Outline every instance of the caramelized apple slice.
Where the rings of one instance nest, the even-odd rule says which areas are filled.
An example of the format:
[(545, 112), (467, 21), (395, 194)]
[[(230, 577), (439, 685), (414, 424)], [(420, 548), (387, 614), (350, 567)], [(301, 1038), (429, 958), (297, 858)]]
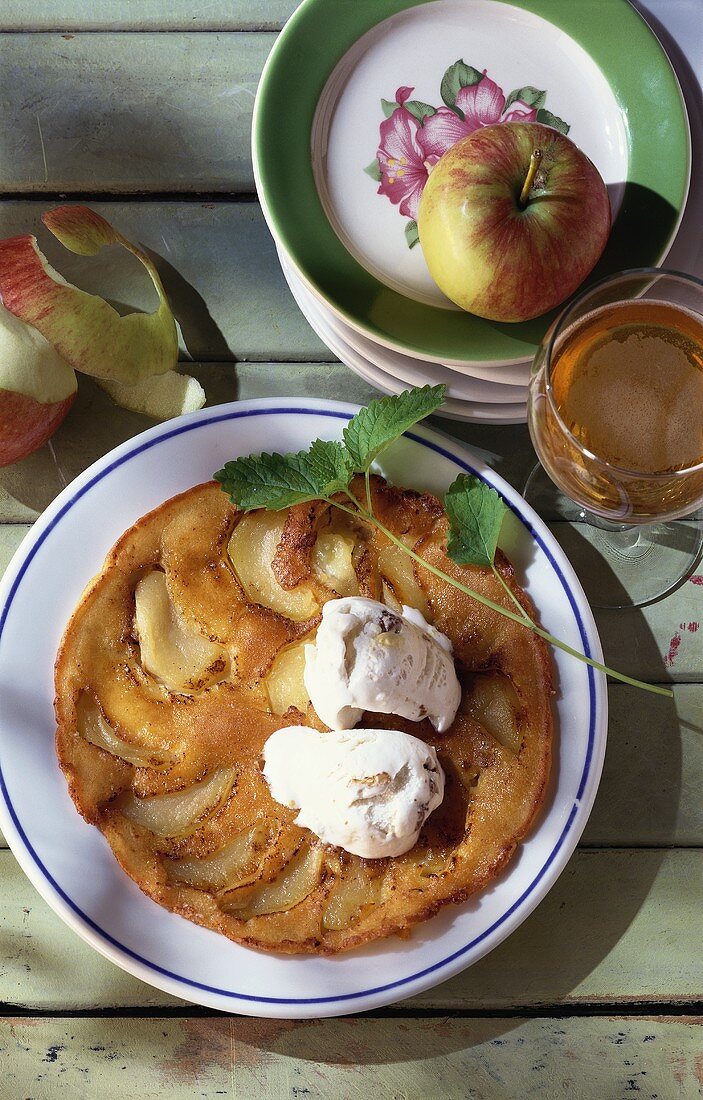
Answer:
[(304, 900), (318, 884), (323, 862), (323, 850), (319, 847), (311, 848), (307, 843), (303, 843), (300, 848), (276, 879), (257, 888), (238, 904), (236, 897), (227, 902), (224, 908), (243, 920), (262, 915), (287, 911)]
[(121, 813), (134, 823), (161, 837), (183, 837), (191, 834), (225, 802), (231, 790), (236, 770), (232, 768), (223, 768), (215, 771), (203, 781), (180, 791), (144, 798), (129, 794), (119, 806)]
[(228, 674), (229, 664), (225, 649), (220, 645), (205, 638), (184, 622), (170, 596), (164, 573), (154, 570), (141, 579), (135, 588), (135, 630), (139, 641), (143, 668), (173, 692), (187, 694), (220, 681)]
[(286, 520), (287, 512), (271, 512), (262, 510), (248, 513), (238, 522), (230, 539), (228, 550), (231, 563), (248, 599), (295, 622), (300, 622), (311, 618), (319, 611), (319, 605), (309, 584), (302, 583), (291, 589), (283, 589), (275, 577), (271, 564), (282, 535)]
[(408, 605), (420, 611), (428, 621), (432, 621), (428, 602), (424, 592), (417, 580), (412, 559), (397, 546), (391, 544), (383, 549), (378, 556), (378, 569), (384, 583), (384, 599), (390, 586), (397, 605)]
[(284, 649), (277, 655), (265, 680), (272, 712), (283, 716), (292, 705), (305, 714), (309, 701), (309, 695), (304, 683), (305, 655), (305, 646), (314, 640), (314, 635), (308, 635), (303, 639)]
[(361, 870), (361, 865), (355, 864), (335, 880), (323, 913), (322, 922), (324, 928), (332, 930), (344, 930), (356, 921), (368, 906), (375, 905), (381, 901), (384, 876), (380, 875), (370, 880)]
[(354, 539), (348, 535), (334, 532), (321, 532), (317, 538), (312, 555), (312, 564), (313, 572), (321, 582), (341, 596), (353, 596), (359, 594), (359, 585), (353, 563)]
[(478, 722), (502, 745), (515, 754), (519, 752), (522, 742), (522, 730), (525, 715), (513, 683), (507, 676), (500, 672), (478, 673), (473, 676), (471, 685), (464, 694), (462, 709)]
[(271, 835), (270, 831), (263, 823), (238, 833), (232, 841), (214, 854), (202, 859), (164, 860), (169, 880), (201, 888), (232, 889), (246, 885), (255, 880), (259, 873)]
[(448, 852), (424, 847), (417, 845), (402, 858), (406, 867), (413, 867), (423, 878), (441, 874), (449, 869)]
[(80, 697), (77, 706), (77, 732), (86, 740), (107, 752), (137, 767), (167, 768), (175, 762), (175, 757), (159, 749), (150, 749), (136, 745), (119, 737), (109, 724), (97, 702), (84, 692)]

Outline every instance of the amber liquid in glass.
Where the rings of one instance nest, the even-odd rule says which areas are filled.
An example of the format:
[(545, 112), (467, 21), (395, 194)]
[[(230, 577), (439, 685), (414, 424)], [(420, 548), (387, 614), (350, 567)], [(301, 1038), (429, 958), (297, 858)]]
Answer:
[[(689, 469), (703, 461), (703, 322), (694, 314), (667, 303), (639, 299), (598, 308), (568, 328), (552, 350), (551, 371), (552, 394), (561, 419), (579, 444), (599, 460), (588, 477), (589, 460), (582, 452), (577, 461), (590, 483), (589, 494), (601, 512), (610, 504), (621, 511), (624, 491), (634, 513), (653, 518), (675, 505), (672, 497), (689, 497), (693, 507), (700, 492), (701, 474), (668, 479), (661, 475)], [(622, 480), (615, 470), (611, 479), (602, 463), (636, 475)], [(558, 431), (554, 421), (549, 430)]]
[(599, 308), (566, 331), (552, 362), (552, 393), (562, 419), (584, 447), (609, 464), (645, 474), (682, 470), (703, 461), (703, 324), (696, 316), (665, 303), (638, 301)]

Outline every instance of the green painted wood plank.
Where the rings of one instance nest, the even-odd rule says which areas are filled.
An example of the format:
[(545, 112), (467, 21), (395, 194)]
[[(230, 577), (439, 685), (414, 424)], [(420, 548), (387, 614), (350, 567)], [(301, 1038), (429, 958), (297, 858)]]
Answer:
[(309, 1100), (369, 1100), (503, 1100), (507, 1097), (535, 1100), (567, 1095), (577, 1100), (618, 1100), (635, 1093), (639, 1100), (686, 1100), (699, 1095), (703, 1077), (701, 1019), (668, 1016), (651, 1019), (617, 1016), (585, 1019), (347, 1019), (297, 1022), (234, 1018), (200, 1019), (77, 1019), (7, 1018), (0, 1023), (0, 1052), (4, 1060), (3, 1078), (9, 1095), (47, 1100), (92, 1100), (97, 1096), (139, 1100), (143, 1097), (305, 1098)]
[(192, 31), (270, 29), (279, 29), (297, 6), (297, 0), (139, 0), (139, 4), (131, 0), (42, 0), (41, 4), (28, 5), (25, 0), (4, 0), (0, 12), (0, 31), (115, 31), (119, 30), (142, 31)]
[(4, 122), (0, 136), (0, 185), (5, 191), (206, 191), (236, 192), (253, 190), (249, 137), (254, 97), (262, 67), (275, 38), (271, 33), (220, 33), (206, 34), (93, 33), (89, 34), (17, 33), (0, 35), (0, 111)]
[(0, 575), (1, 577), (9, 562), (31, 525), (29, 524), (0, 524)]
[[(583, 845), (611, 847), (648, 846), (703, 846), (703, 687), (696, 685), (675, 685), (673, 701), (650, 696), (629, 687), (612, 685), (609, 692), (610, 716), (608, 746), (604, 771), (598, 795), (582, 841)], [(19, 542), (27, 527), (19, 525), (0, 527), (0, 557)], [(5, 843), (0, 832), (0, 848)]]
[[(89, 378), (82, 377), (76, 402), (67, 418), (52, 439), (53, 451), (47, 446), (22, 462), (0, 470), (0, 522), (21, 522), (33, 520), (63, 487), (63, 480), (69, 481), (113, 447), (151, 426), (154, 421), (116, 407)], [(380, 393), (340, 363), (314, 362), (242, 362), (182, 364), (182, 369), (197, 376), (205, 388), (209, 405), (260, 397), (318, 397), (364, 404)], [(525, 426), (512, 426), (508, 429), (460, 423), (433, 417), (432, 425), (455, 439), (465, 442), (513, 484), (520, 485), (534, 455)], [(191, 347), (208, 339), (202, 335), (203, 322), (195, 319), (188, 331), (196, 335), (188, 340)], [(294, 344), (297, 319), (304, 327), (307, 323), (299, 315), (282, 321)], [(98, 269), (97, 276), (103, 293), (109, 296), (116, 291), (107, 284), (107, 272)], [(288, 303), (288, 291), (283, 289), (279, 311), (285, 315)], [(133, 291), (132, 304), (148, 305), (146, 299)], [(0, 204), (0, 222), (4, 210)]]
[[(604, 771), (595, 804), (582, 839), (582, 844), (616, 846), (703, 845), (703, 685), (675, 685), (673, 701), (623, 686), (611, 685), (609, 692), (609, 719), (608, 742)], [(568, 738), (568, 730), (563, 730), (563, 737)]]
[(624, 672), (653, 682), (666, 680), (700, 682), (703, 677), (703, 566), (700, 565), (693, 577), (666, 598), (643, 608), (614, 611), (595, 610), (595, 615), (605, 654), (606, 662)]
[[(541, 905), (509, 939), (469, 970), (407, 1003), (421, 1008), (497, 1010), (558, 1004), (627, 1004), (632, 1001), (679, 1003), (703, 1000), (703, 954), (700, 949), (703, 902), (703, 850), (636, 850), (580, 849)], [(0, 964), (0, 1001), (29, 1010), (89, 1010), (112, 1007), (139, 1008), (177, 1003), (173, 999), (130, 977), (94, 952), (53, 913), (28, 882), (8, 850), (0, 852), (0, 932), (3, 948)]]
[[(285, 283), (271, 238), (257, 204), (186, 202), (90, 203), (92, 207), (114, 223), (125, 235), (152, 251), (193, 361), (257, 360), (314, 361), (334, 358), (305, 321)], [(150, 280), (137, 260), (121, 248), (106, 249), (96, 257), (77, 257), (61, 247), (41, 224), (41, 214), (56, 203), (0, 201), (0, 238), (34, 232), (51, 263), (74, 285), (103, 296), (125, 310), (154, 308), (156, 300)]]
[[(90, 378), (81, 377), (77, 399), (68, 416), (53, 437), (51, 447), (45, 446), (21, 462), (0, 470), (0, 522), (16, 523), (35, 519), (66, 484), (112, 448), (153, 425), (154, 421), (146, 417), (117, 407)], [(288, 397), (311, 396), (333, 398), (361, 403), (370, 400), (375, 391), (341, 364), (279, 363), (183, 364), (183, 369), (198, 376), (205, 388), (209, 405), (258, 397)]]

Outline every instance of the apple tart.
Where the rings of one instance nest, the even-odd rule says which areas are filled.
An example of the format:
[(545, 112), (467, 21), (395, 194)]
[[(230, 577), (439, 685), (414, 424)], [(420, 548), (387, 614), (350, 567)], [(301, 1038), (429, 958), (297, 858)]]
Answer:
[[(545, 795), (551, 752), (551, 663), (544, 643), (530, 631), (481, 605), (410, 559), (375, 528), (318, 500), (280, 512), (237, 513), (217, 484), (197, 486), (144, 516), (119, 540), (81, 600), (65, 632), (56, 664), (57, 752), (78, 812), (103, 832), (124, 870), (160, 905), (238, 942), (265, 950), (333, 954), (391, 934), (402, 934), (449, 903), (461, 902), (497, 877), (531, 826)], [(367, 860), (323, 843), (295, 821), (295, 811), (274, 801), (262, 772), (262, 747), (276, 729), (301, 724), (325, 731), (310, 702), (303, 681), (305, 643), (313, 639), (326, 601), (354, 594), (381, 601), (396, 612), (405, 604), (417, 609), (451, 640), (463, 694), (451, 727), (439, 735), (427, 719), (416, 723), (389, 715), (364, 714), (360, 726), (402, 730), (433, 745), (445, 775), (444, 800), (425, 822), (416, 845), (403, 856)], [(447, 517), (437, 499), (372, 479), (373, 510), (384, 525), (425, 560), (498, 602), (511, 607), (508, 595), (491, 570), (454, 564), (446, 554)], [(506, 558), (498, 553), (497, 568), (521, 606), (534, 613)]]

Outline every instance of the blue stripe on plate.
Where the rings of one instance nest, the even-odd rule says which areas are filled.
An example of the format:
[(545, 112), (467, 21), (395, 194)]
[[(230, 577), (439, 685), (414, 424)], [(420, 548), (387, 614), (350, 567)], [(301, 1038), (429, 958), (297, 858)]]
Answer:
[[(555, 859), (571, 829), (591, 769), (596, 725), (596, 703), (594, 670), (588, 665), (589, 703), (589, 726), (587, 751), (577, 796), (566, 823), (553, 849), (534, 879), (508, 910), (486, 930), (457, 951), (431, 966), (391, 983), (342, 995), (312, 998), (280, 998), (249, 995), (204, 984), (167, 970), (130, 949), (110, 935), (81, 910), (57, 883), (29, 841), (10, 799), (3, 774), (0, 768), (0, 788), (11, 817), (29, 855), (55, 891), (82, 921), (103, 939), (124, 954), (155, 972), (192, 988), (222, 996), (254, 1003), (304, 1005), (348, 1001), (396, 989), (438, 971), (480, 944), (503, 924), (517, 910), (536, 888)], [(0, 640), (12, 603), (28, 567), (47, 538), (81, 498), (113, 471), (140, 454), (172, 438), (212, 424), (253, 416), (269, 415), (318, 415), (347, 420), (351, 418), (347, 413), (304, 407), (280, 407), (244, 410), (214, 416), (174, 428), (138, 446), (105, 467), (70, 497), (31, 547), (18, 572), (0, 616)], [(531, 525), (507, 499), (507, 504), (543, 551), (563, 588), (576, 621), (585, 655), (592, 656), (588, 638), (575, 598), (550, 550)], [(408, 431), (407, 437), (451, 461), (466, 471), (486, 481), (473, 467), (444, 448)]]

